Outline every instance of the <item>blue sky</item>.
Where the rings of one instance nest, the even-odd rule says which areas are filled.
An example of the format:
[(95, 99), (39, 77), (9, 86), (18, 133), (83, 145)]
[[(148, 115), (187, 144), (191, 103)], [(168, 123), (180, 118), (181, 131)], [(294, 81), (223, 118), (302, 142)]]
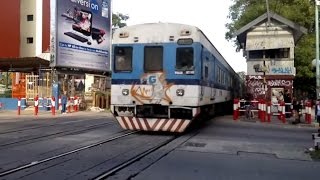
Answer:
[(245, 59), (242, 55), (242, 51), (238, 53), (232, 42), (225, 41), (225, 34), (226, 30), (225, 25), (228, 21), (227, 17), (230, 5), (232, 4), (231, 0), (198, 0), (196, 1), (176, 0), (113, 0), (113, 11), (114, 13), (118, 12), (129, 15), (130, 19), (126, 23), (130, 25), (145, 23), (166, 22), (187, 24), (196, 26), (201, 29), (233, 68), (237, 72), (242, 71), (246, 71), (246, 63)]

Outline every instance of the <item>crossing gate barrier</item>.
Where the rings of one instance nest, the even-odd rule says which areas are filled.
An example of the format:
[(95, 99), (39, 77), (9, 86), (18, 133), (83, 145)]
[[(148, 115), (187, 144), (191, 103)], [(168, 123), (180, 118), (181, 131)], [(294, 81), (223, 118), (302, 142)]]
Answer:
[(52, 96), (51, 101), (51, 107), (52, 115), (55, 115), (55, 98), (56, 97)]
[(39, 107), (39, 99), (38, 95), (37, 95), (34, 100), (35, 101), (34, 104), (35, 110), (34, 115), (38, 116), (36, 115), (38, 115)]
[(239, 102), (239, 99), (234, 99), (233, 108), (233, 120), (237, 120), (239, 115), (239, 110), (238, 112), (239, 108), (238, 106)]
[(18, 101), (18, 115), (22, 114), (21, 113), (21, 98), (19, 96)]
[(69, 96), (67, 104), (68, 113), (71, 113), (71, 108), (72, 104), (71, 106), (72, 101), (71, 103), (72, 100)]
[(62, 103), (61, 96), (59, 96), (58, 105), (58, 109), (61, 110), (62, 108)]
[(267, 102), (267, 122), (271, 122), (271, 102)]
[[(240, 112), (245, 112), (248, 110), (246, 109), (248, 105), (250, 106), (249, 109), (250, 112), (248, 113), (253, 113), (249, 116), (254, 115), (254, 112), (259, 113), (260, 101), (255, 100), (249, 101), (243, 99), (239, 100), (240, 99), (234, 99), (233, 114), (233, 118), (234, 120), (238, 120), (241, 114), (245, 114)], [(261, 108), (262, 110), (262, 105)]]
[(308, 122), (306, 123), (311, 124), (312, 119), (312, 115), (311, 111), (312, 109), (312, 105), (310, 101), (308, 101), (307, 103), (306, 101), (305, 108), (305, 122)]

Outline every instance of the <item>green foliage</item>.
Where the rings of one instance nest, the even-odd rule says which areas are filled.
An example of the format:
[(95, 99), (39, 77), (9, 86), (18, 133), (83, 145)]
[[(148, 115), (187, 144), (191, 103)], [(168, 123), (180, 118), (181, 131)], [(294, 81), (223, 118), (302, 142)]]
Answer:
[(320, 150), (317, 150), (310, 153), (310, 154), (312, 158), (313, 159), (319, 161), (320, 159)]
[[(315, 74), (316, 73), (312, 72), (311, 62), (315, 57), (315, 32), (314, 30), (315, 22), (314, 18), (315, 14), (315, 4), (313, 0), (269, 0), (269, 7), (270, 11), (274, 12), (308, 29), (309, 34), (302, 37), (296, 46), (295, 53), (295, 65), (297, 74), (297, 78), (314, 78)], [(239, 49), (239, 44), (237, 43), (235, 38), (234, 33), (241, 28), (266, 12), (266, 0), (233, 0), (233, 4), (230, 8), (229, 16), (227, 17), (232, 21), (225, 26), (228, 30), (226, 34), (226, 40), (233, 41), (236, 45)]]
[(245, 81), (246, 77), (246, 73), (243, 71), (239, 72), (236, 73), (240, 76), (241, 79)]
[(112, 17), (112, 24), (113, 28), (119, 28), (123, 27), (127, 25), (126, 22), (129, 18), (129, 16), (127, 15), (125, 15), (121, 13), (118, 13), (114, 14), (113, 12)]
[(12, 80), (11, 79), (12, 73), (0, 72), (0, 83), (1, 85), (5, 85), (6, 87), (11, 85), (12, 84)]

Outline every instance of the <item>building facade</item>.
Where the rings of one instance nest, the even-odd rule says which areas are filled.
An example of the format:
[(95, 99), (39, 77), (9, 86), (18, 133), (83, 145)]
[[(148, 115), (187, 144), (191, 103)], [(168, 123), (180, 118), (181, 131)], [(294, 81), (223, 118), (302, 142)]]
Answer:
[(260, 98), (270, 100), (275, 103), (284, 100), (284, 94), (287, 92), (292, 95), (293, 87), (293, 82), (296, 72), (294, 65), (294, 52), (296, 44), (303, 34), (307, 33), (306, 29), (274, 13), (265, 13), (236, 32), (238, 42), (240, 43), (247, 61), (247, 70), (246, 83), (247, 93), (256, 99)]
[(0, 21), (2, 24), (0, 30), (1, 35), (0, 40), (0, 97), (11, 98), (26, 98), (32, 100), (35, 96), (44, 97), (49, 97), (53, 96), (52, 84), (54, 81), (59, 83), (60, 93), (67, 91), (68, 96), (72, 97), (76, 96), (85, 98), (91, 100), (90, 104), (97, 99), (93, 94), (98, 91), (101, 94), (107, 94), (110, 87), (110, 74), (107, 69), (106, 72), (97, 72), (93, 70), (84, 71), (67, 68), (56, 69), (50, 67), (50, 9), (50, 0), (12, 0), (8, 1), (4, 1), (0, 4), (4, 7), (0, 13)]
[(38, 56), (49, 49), (50, 43), (50, 0), (11, 0), (9, 1), (4, 1), (1, 3), (3, 7), (8, 7), (2, 9), (0, 20), (2, 23), (0, 30), (1, 35), (0, 38), (0, 58), (10, 58), (29, 57), (33, 57)]

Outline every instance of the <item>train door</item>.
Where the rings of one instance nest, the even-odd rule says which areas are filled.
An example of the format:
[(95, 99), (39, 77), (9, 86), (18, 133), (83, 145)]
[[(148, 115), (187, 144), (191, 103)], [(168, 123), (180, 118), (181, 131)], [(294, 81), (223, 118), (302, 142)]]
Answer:
[(213, 83), (211, 84), (210, 85), (211, 92), (210, 99), (212, 101), (216, 100), (215, 99), (216, 91), (214, 85), (215, 73), (214, 74), (215, 70), (215, 59), (213, 55), (212, 56), (212, 61), (210, 61), (210, 66), (209, 66), (211, 70), (210, 77), (210, 83)]
[(204, 62), (206, 58), (206, 55), (205, 50), (203, 46), (201, 46), (201, 60), (200, 58), (201, 66), (201, 76), (200, 91), (200, 99), (203, 99), (204, 93), (204, 88), (203, 83), (205, 80), (205, 64)]

